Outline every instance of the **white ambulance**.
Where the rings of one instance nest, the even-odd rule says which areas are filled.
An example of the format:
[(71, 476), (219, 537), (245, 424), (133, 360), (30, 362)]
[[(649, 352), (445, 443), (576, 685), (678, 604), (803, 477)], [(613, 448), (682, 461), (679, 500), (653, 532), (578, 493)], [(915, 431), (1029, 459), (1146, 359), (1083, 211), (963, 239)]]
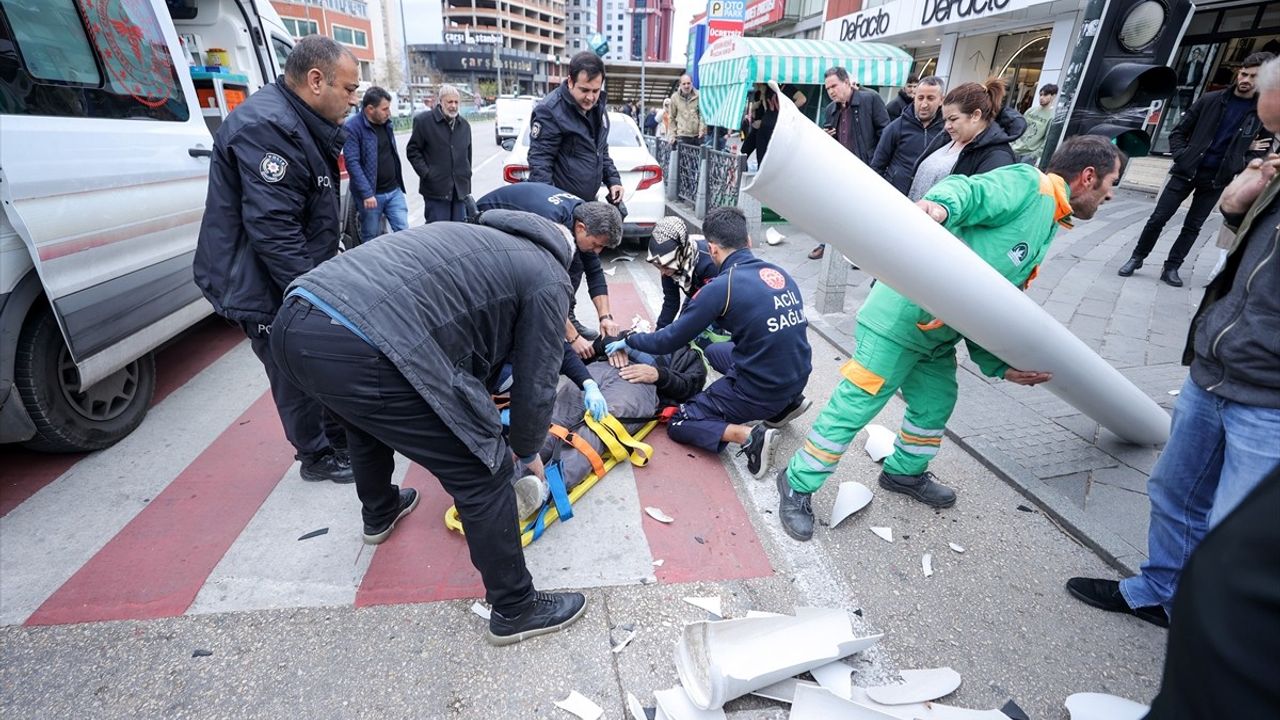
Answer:
[(43, 451), (80, 451), (104, 448), (130, 433), (143, 419), (155, 389), (154, 350), (212, 311), (192, 281), (192, 259), (203, 212), (214, 129), (237, 102), (281, 73), (293, 41), (267, 0), (0, 0), (0, 443), (20, 442)]

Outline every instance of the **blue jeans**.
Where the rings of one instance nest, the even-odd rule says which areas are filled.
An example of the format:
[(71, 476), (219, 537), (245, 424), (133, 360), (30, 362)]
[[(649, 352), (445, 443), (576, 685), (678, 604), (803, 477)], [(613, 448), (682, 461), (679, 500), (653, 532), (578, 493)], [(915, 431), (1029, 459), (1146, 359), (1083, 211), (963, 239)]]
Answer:
[(408, 216), (407, 203), (403, 192), (397, 189), (389, 192), (373, 195), (377, 202), (377, 207), (370, 209), (365, 208), (361, 199), (355, 197), (355, 202), (359, 203), (358, 208), (362, 242), (374, 239), (382, 234), (382, 223), (384, 216), (393, 233), (408, 228)]
[(1172, 602), (1183, 567), (1206, 533), (1228, 515), (1263, 480), (1280, 465), (1280, 410), (1242, 404), (1207, 392), (1187, 378), (1174, 408), (1171, 436), (1147, 483), (1151, 506), (1147, 561), (1143, 565), (1140, 574), (1120, 582), (1121, 593), (1132, 608), (1160, 605), (1172, 616)]

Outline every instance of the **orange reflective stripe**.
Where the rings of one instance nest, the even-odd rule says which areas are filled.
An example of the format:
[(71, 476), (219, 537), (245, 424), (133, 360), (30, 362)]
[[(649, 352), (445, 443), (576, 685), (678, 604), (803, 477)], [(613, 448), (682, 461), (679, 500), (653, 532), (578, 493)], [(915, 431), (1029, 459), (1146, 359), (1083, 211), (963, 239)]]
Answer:
[(910, 434), (905, 431), (900, 431), (899, 436), (904, 442), (917, 445), (929, 445), (940, 446), (942, 439), (941, 437), (927, 437)]
[(603, 478), (606, 472), (603, 460), (599, 454), (589, 443), (586, 439), (562, 426), (555, 424), (551, 424), (549, 432), (578, 450), (582, 455), (588, 459), (597, 477)]
[(866, 368), (855, 360), (851, 359), (841, 368), (841, 374), (848, 380), (856, 386), (869, 394), (874, 395), (878, 394), (884, 384), (884, 378)]
[(1039, 265), (1033, 267), (1030, 273), (1023, 283), (1021, 288), (1024, 290), (1028, 289), (1030, 285), (1038, 276)]

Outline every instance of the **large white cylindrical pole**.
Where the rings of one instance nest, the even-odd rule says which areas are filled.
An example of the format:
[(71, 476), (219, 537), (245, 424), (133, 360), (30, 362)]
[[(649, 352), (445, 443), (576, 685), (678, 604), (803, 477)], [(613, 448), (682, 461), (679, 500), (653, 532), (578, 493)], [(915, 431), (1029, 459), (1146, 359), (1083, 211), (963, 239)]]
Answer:
[(790, 100), (779, 92), (780, 114), (767, 157), (745, 190), (820, 242), (828, 243), (862, 268), (1016, 369), (1053, 372), (1048, 389), (1123, 439), (1136, 444), (1159, 444), (1169, 439), (1170, 415), (1044, 310), (819, 127), (801, 115)]

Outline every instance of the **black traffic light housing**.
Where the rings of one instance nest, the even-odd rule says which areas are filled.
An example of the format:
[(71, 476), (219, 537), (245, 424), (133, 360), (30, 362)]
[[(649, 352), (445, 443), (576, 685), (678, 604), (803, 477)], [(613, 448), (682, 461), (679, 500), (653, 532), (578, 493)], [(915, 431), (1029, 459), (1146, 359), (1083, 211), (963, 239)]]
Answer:
[(1153, 101), (1166, 101), (1174, 94), (1177, 82), (1176, 72), (1167, 65), (1176, 51), (1193, 6), (1191, 0), (1108, 0), (1099, 22), (1096, 38), (1080, 78), (1065, 135), (1094, 134), (1106, 136), (1130, 157), (1147, 155), (1151, 147), (1151, 136), (1143, 128)]

